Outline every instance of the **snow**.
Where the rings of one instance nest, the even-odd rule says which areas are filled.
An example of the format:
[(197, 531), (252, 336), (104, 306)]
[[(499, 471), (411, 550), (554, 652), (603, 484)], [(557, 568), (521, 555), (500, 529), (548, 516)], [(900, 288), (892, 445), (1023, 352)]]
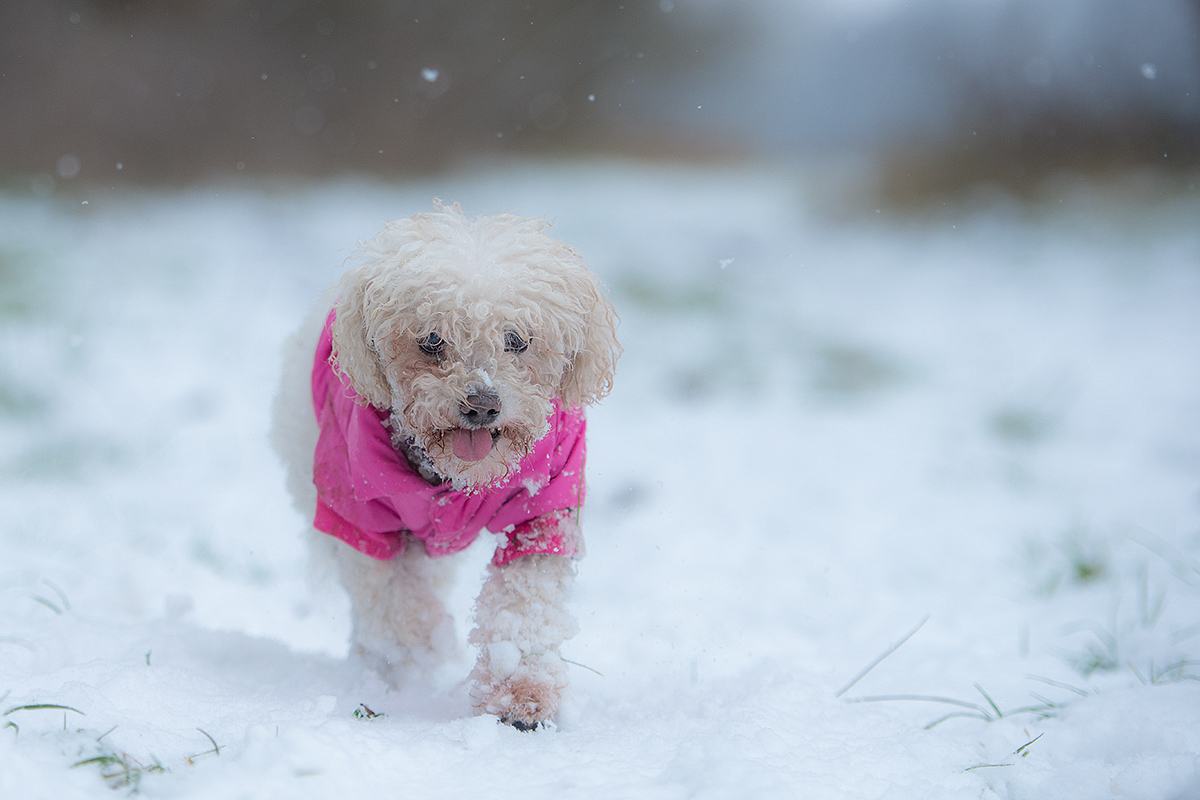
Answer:
[[(942, 798), (1177, 798), (1200, 793), (1200, 232), (1196, 192), (1150, 197), (1138, 179), (1057, 192), (1038, 205), (979, 199), (933, 214), (845, 213), (800, 171), (786, 167), (696, 170), (619, 163), (526, 165), (395, 186), (364, 181), (97, 193), (81, 198), (0, 196), (0, 715), (0, 798), (105, 798), (121, 782), (152, 798), (407, 796)], [(266, 435), (283, 340), (337, 276), (350, 250), (388, 218), (424, 211), (434, 195), (476, 211), (546, 215), (602, 276), (622, 315), (623, 357), (614, 394), (590, 414), (587, 544), (574, 604), (582, 629), (562, 652), (572, 663), (573, 692), (555, 730), (525, 734), (468, 713), (468, 652), (425, 685), (395, 694), (346, 659), (347, 600), (306, 566), (302, 520), (292, 509)], [(486, 536), (469, 552), (457, 599), (460, 637), (493, 542)], [(838, 692), (924, 619), (918, 630), (838, 697)]]

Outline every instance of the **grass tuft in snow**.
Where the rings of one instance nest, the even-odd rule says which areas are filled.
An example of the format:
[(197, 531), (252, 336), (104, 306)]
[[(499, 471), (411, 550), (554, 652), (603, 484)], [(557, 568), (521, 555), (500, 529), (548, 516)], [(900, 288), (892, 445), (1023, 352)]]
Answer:
[(386, 716), (386, 714), (381, 712), (375, 712), (363, 703), (359, 703), (359, 708), (354, 709), (353, 716), (357, 719), (373, 719)]
[(1044, 736), (1044, 732), (1040, 734), (1016, 749), (1013, 754), (1024, 758), (1028, 756), (1030, 747), (1036, 742)]
[[(1044, 736), (1044, 733), (1040, 733), (1031, 740), (1018, 747), (1012, 754), (1024, 758), (1028, 757), (1030, 751), (1030, 747)], [(968, 772), (978, 769), (1008, 767), (1015, 766), (1015, 763), (1009, 762), (1004, 763), (980, 763), (967, 768), (963, 771)]]
[(1139, 670), (1132, 660), (1127, 663), (1136, 676), (1144, 685), (1159, 686), (1177, 683), (1187, 680), (1200, 680), (1200, 675), (1196, 675), (1186, 671), (1192, 667), (1200, 666), (1200, 661), (1185, 659), (1173, 663), (1163, 668), (1157, 668), (1152, 660), (1149, 664), (1148, 677)]
[(129, 788), (134, 794), (138, 791), (143, 776), (147, 774), (164, 773), (168, 771), (156, 758), (152, 764), (144, 765), (125, 753), (108, 752), (73, 763), (73, 768), (95, 764), (100, 770), (102, 777), (112, 789)]
[(37, 710), (44, 710), (49, 709), (69, 711), (85, 716), (85, 713), (72, 707), (56, 704), (28, 704), (11, 708), (4, 712), (2, 716), (8, 716), (16, 711)]
[(195, 759), (205, 755), (214, 754), (220, 756), (221, 747), (211, 735), (202, 729), (196, 727), (196, 730), (206, 737), (212, 745), (211, 749), (186, 757), (185, 759), (189, 765), (193, 764)]
[[(983, 687), (977, 681), (974, 686), (987, 703), (986, 707), (977, 703), (942, 696), (918, 694), (894, 694), (846, 698), (845, 702), (852, 703), (902, 701), (935, 702), (960, 707), (968, 710), (947, 714), (927, 724), (924, 729), (928, 730), (952, 718), (974, 718), (989, 722), (1020, 714), (1035, 714), (1041, 719), (1049, 717), (1062, 705), (1036, 696), (1039, 705), (1003, 711)], [(875, 667), (915, 635), (930, 618), (928, 614), (917, 625), (889, 647), (836, 693), (834, 697), (841, 697)]]
[(988, 703), (986, 707), (977, 703), (944, 696), (917, 694), (897, 694), (856, 697), (845, 699), (849, 703), (908, 701), (940, 703), (967, 709), (966, 711), (952, 712), (936, 719), (925, 725), (922, 729), (929, 730), (948, 720), (956, 718), (974, 718), (988, 723), (1022, 714), (1034, 714), (1039, 720), (1052, 717), (1063, 704), (1036, 697), (1040, 701), (1038, 705), (1020, 707), (1006, 711), (1002, 710), (979, 684), (975, 684), (975, 688), (980, 692)]

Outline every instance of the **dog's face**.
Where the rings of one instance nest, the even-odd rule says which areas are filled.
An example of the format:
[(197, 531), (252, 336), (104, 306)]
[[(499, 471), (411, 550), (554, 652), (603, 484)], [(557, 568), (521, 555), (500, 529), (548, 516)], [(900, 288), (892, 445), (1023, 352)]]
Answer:
[(390, 409), (394, 436), (439, 476), (461, 488), (479, 488), (503, 479), (546, 433), (555, 398), (570, 407), (593, 402), (608, 393), (619, 348), (615, 338), (613, 310), (577, 254), (565, 245), (541, 233), (548, 223), (506, 215), (468, 220), (457, 207), (390, 223), (357, 253), (363, 261), (343, 277), (333, 332), (335, 361), (361, 398), (373, 406)]

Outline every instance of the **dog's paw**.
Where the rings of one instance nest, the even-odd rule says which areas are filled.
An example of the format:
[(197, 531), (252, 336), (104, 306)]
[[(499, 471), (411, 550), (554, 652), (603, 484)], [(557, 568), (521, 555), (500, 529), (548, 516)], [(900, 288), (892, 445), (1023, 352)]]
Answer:
[(472, 699), (477, 712), (496, 715), (501, 721), (519, 730), (532, 731), (543, 725), (557, 713), (563, 692), (567, 684), (563, 662), (555, 654), (527, 656), (521, 659), (519, 667), (505, 678), (498, 678), (488, 669), (477, 669), (473, 676)]
[(498, 720), (502, 723), (507, 724), (519, 731), (524, 732), (532, 732), (537, 730), (545, 725), (545, 723), (529, 723), (516, 719), (507, 719), (502, 717)]
[(561, 697), (561, 687), (555, 684), (519, 678), (505, 682), (501, 688), (496, 705), (504, 708), (497, 713), (501, 720), (519, 730), (533, 730), (553, 717), (557, 713)]

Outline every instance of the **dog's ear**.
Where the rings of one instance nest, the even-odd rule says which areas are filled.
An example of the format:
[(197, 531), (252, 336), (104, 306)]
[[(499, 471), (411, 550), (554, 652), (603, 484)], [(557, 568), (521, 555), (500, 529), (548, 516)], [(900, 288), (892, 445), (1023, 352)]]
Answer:
[(338, 370), (344, 374), (359, 397), (373, 406), (387, 409), (391, 404), (391, 395), (369, 324), (370, 295), (373, 273), (369, 265), (363, 264), (347, 272), (341, 280), (341, 296), (337, 303), (335, 320), (332, 328), (333, 360)]
[(577, 406), (595, 403), (608, 394), (612, 387), (616, 362), (622, 351), (616, 337), (617, 315), (612, 305), (601, 292), (593, 275), (583, 269), (574, 277), (572, 290), (581, 301), (581, 328), (568, 344), (568, 363), (562, 376), (559, 395), (567, 406)]

